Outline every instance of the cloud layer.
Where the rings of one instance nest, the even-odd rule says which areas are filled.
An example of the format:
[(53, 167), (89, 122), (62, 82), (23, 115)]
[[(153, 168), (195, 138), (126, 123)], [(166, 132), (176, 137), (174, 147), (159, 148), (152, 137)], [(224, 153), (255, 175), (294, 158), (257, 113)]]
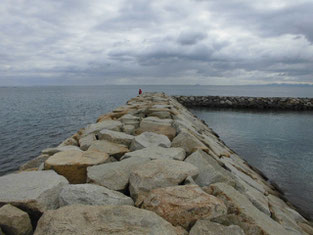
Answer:
[(80, 0), (31, 0), (2, 0), (0, 7), (0, 85), (58, 85), (133, 84), (258, 84), (278, 82), (299, 83), (313, 83), (313, 13), (313, 2), (309, 0), (264, 0), (260, 2), (247, 0), (182, 0), (178, 1), (166, 0), (151, 1), (141, 0), (90, 1)]

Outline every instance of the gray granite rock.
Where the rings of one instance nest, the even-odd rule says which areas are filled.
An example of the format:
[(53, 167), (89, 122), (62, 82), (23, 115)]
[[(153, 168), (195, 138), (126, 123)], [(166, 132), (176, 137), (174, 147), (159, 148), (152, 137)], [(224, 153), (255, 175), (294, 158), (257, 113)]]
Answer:
[(19, 170), (23, 171), (28, 169), (35, 168), (39, 168), (41, 164), (45, 162), (50, 156), (46, 154), (42, 154), (37, 157), (27, 162), (21, 166), (20, 166)]
[(122, 126), (122, 124), (120, 121), (110, 120), (103, 120), (103, 121), (96, 123), (88, 125), (85, 129), (84, 133), (82, 134), (87, 135), (88, 135), (92, 133), (98, 134), (97, 133), (104, 129), (116, 131), (120, 131)]
[(208, 149), (203, 143), (194, 136), (188, 132), (186, 131), (181, 131), (173, 140), (171, 146), (174, 147), (180, 147), (184, 148), (187, 154), (188, 155), (197, 150), (200, 149), (204, 150)]
[(292, 232), (288, 231), (280, 224), (275, 221), (267, 215), (258, 210), (249, 200), (246, 196), (237, 191), (232, 187), (224, 183), (218, 183), (210, 185), (209, 190), (204, 190), (207, 192), (223, 200), (226, 205), (228, 209), (228, 215), (224, 218), (224, 222), (239, 225), (243, 229), (246, 234), (273, 234), (278, 235), (295, 234)]
[(244, 231), (238, 226), (236, 225), (231, 225), (227, 226), (220, 224), (212, 222), (208, 219), (199, 219), (191, 229), (189, 233), (189, 235), (245, 235)]
[(139, 166), (135, 169), (131, 171), (129, 182), (130, 186), (129, 187), (131, 197), (135, 200), (136, 204), (140, 204), (147, 193), (152, 189), (163, 187), (173, 186), (177, 185), (181, 183), (189, 176), (194, 177), (198, 175), (198, 168), (189, 163), (173, 160), (157, 159), (159, 160), (153, 160)]
[(121, 158), (121, 160), (126, 159), (132, 157), (144, 157), (148, 158), (152, 160), (161, 159), (166, 159), (181, 160), (181, 161), (185, 159), (186, 154), (184, 149), (182, 148), (165, 148), (157, 146), (151, 146), (153, 147), (149, 147), (135, 151), (127, 153)]
[(4, 233), (8, 235), (12, 234), (17, 235), (31, 235), (33, 232), (32, 228), (31, 221), (27, 213), (9, 204), (6, 205), (0, 208), (0, 226), (3, 230)]
[(79, 145), (81, 150), (86, 151), (90, 146), (93, 142), (94, 140), (95, 142), (96, 138), (95, 134), (91, 133), (91, 134), (84, 136), (83, 137), (79, 139)]
[(106, 129), (101, 131), (100, 131), (98, 135), (100, 140), (106, 140), (114, 143), (121, 144), (128, 146), (130, 145), (132, 141), (135, 137), (131, 135), (122, 132), (107, 130)]
[(95, 205), (133, 205), (134, 203), (132, 199), (119, 192), (111, 190), (107, 188), (101, 186), (90, 184), (78, 184), (74, 185), (68, 185), (64, 186), (59, 196), (60, 206), (65, 206), (74, 204)]
[(32, 214), (36, 214), (37, 215), (47, 210), (51, 209), (55, 209), (59, 207), (58, 197), (61, 190), (64, 185), (68, 184), (68, 182), (64, 177), (59, 175), (53, 171), (34, 171), (32, 172), (24, 172), (17, 174), (11, 174), (0, 177), (0, 205), (3, 204), (9, 203), (20, 208), (24, 209)]
[(154, 213), (146, 210), (140, 209), (130, 206), (114, 206), (112, 205), (102, 206), (76, 205), (72, 205), (53, 210), (46, 212), (40, 219), (34, 234), (37, 235), (73, 234), (73, 235), (80, 234), (114, 234), (137, 235), (148, 235), (146, 234), (155, 235), (163, 234), (170, 235), (176, 235), (176, 230), (172, 225)]
[(98, 141), (94, 141), (88, 149), (88, 151), (91, 151), (104, 152), (111, 156), (115, 157), (116, 159), (120, 159), (125, 153), (129, 152), (128, 148), (124, 145), (113, 143), (109, 141), (105, 140), (96, 140)]
[(195, 181), (200, 187), (211, 185), (209, 184), (220, 182), (225, 182), (231, 185), (235, 186), (236, 182), (232, 179), (232, 175), (218, 164), (216, 160), (201, 150), (197, 150), (197, 151), (188, 156), (185, 160), (185, 161), (194, 165), (199, 168), (199, 174), (196, 179), (195, 177)]
[(145, 158), (130, 158), (122, 161), (109, 163), (104, 164), (87, 168), (87, 178), (88, 176), (87, 182), (91, 182), (99, 185), (104, 186), (112, 190), (122, 191), (126, 189), (129, 181), (130, 173), (132, 170), (151, 159)]
[(68, 145), (70, 146), (64, 146), (52, 148), (49, 148), (42, 150), (42, 154), (52, 156), (50, 155), (54, 155), (56, 153), (65, 151), (74, 150), (78, 151), (82, 151), (79, 147), (75, 146)]
[(171, 143), (167, 136), (151, 132), (145, 132), (135, 137), (132, 142), (130, 148), (131, 151), (138, 150), (148, 147), (157, 146), (163, 147), (167, 148), (170, 147)]

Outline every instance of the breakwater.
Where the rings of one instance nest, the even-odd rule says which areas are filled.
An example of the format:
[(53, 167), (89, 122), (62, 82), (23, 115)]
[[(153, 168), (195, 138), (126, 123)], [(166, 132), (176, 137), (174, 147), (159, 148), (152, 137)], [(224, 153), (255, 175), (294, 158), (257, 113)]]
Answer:
[(228, 108), (251, 109), (264, 109), (287, 110), (313, 110), (313, 98), (304, 98), (282, 97), (257, 97), (235, 96), (174, 96), (178, 101), (187, 107), (193, 107), (197, 106), (200, 107), (223, 108)]
[(278, 234), (312, 234), (313, 230), (309, 221), (299, 214), (291, 204), (285, 201), (280, 192), (259, 172), (248, 164), (224, 144), (212, 130), (172, 97), (157, 93), (145, 93), (128, 101), (127, 104), (99, 117), (96, 123), (90, 124), (62, 142), (58, 147), (43, 150), (41, 155), (20, 167), (20, 173), (10, 174), (0, 177), (0, 227), (4, 233), (13, 234), (172, 234)]

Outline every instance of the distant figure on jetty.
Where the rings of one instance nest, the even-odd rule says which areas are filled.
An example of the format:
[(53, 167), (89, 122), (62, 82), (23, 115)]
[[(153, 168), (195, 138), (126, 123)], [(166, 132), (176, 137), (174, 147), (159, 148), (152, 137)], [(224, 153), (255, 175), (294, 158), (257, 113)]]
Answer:
[(139, 95), (143, 94), (142, 93), (142, 90), (140, 88), (139, 90)]

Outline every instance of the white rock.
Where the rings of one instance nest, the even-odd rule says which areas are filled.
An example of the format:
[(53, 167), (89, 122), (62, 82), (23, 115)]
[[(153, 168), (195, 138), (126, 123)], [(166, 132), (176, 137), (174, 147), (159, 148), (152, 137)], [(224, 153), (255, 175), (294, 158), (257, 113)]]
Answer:
[(156, 146), (165, 147), (167, 148), (170, 147), (171, 143), (167, 136), (158, 134), (151, 132), (145, 132), (135, 137), (132, 142), (130, 148), (131, 151), (138, 150), (148, 147)]
[(121, 144), (128, 146), (130, 145), (132, 141), (135, 137), (131, 135), (122, 132), (106, 130), (102, 130), (98, 135), (100, 140), (107, 140), (114, 143)]

